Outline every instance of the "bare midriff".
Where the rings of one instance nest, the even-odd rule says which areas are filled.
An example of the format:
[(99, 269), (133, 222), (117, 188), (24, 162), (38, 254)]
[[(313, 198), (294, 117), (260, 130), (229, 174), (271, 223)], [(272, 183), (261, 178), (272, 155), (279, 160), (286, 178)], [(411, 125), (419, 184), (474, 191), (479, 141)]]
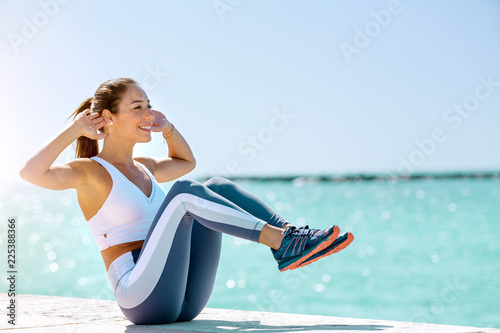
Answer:
[(141, 241), (136, 241), (115, 245), (101, 251), (101, 254), (103, 258), (106, 269), (108, 271), (109, 267), (114, 260), (123, 254), (137, 249), (141, 249), (145, 240), (139, 240)]

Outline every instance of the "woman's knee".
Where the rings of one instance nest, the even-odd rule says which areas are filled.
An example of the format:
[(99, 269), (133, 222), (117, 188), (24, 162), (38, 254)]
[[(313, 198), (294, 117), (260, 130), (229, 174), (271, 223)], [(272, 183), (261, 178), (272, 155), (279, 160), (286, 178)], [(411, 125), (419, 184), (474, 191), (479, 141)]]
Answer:
[(184, 193), (182, 192), (186, 192), (188, 193), (192, 191), (193, 187), (195, 187), (201, 184), (196, 181), (188, 178), (178, 180), (172, 185), (172, 189), (173, 189), (177, 192)]
[(216, 177), (212, 177), (204, 183), (204, 185), (217, 193), (218, 193), (218, 190), (224, 186), (230, 185), (231, 183), (230, 181), (225, 178), (218, 176), (214, 176)]

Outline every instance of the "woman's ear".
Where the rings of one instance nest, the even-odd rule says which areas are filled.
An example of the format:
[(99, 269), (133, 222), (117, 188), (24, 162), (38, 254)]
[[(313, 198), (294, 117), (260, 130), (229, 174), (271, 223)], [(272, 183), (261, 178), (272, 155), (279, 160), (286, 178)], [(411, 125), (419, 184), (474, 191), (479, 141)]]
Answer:
[(102, 116), (106, 123), (106, 125), (112, 125), (112, 114), (108, 109), (104, 109), (102, 112)]

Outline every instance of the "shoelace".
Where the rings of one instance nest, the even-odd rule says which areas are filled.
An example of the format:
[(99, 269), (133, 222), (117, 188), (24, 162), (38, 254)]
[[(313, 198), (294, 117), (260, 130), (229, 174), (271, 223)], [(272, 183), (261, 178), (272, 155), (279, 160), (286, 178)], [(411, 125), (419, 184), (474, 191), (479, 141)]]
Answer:
[(299, 234), (294, 236), (283, 253), (282, 259), (288, 251), (290, 247), (293, 243), (293, 247), (291, 253), (292, 256), (302, 253), (307, 243), (310, 234), (313, 234), (317, 231), (313, 229), (308, 229), (307, 226), (303, 229), (299, 229), (295, 227), (291, 227), (286, 230), (284, 236), (285, 238), (289, 234)]

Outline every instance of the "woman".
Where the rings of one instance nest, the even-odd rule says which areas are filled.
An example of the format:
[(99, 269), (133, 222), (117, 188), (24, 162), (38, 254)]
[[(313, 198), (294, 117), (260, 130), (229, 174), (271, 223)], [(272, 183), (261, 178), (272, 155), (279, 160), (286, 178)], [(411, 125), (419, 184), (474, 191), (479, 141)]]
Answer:
[[(263, 244), (270, 247), (281, 271), (302, 267), (346, 247), (354, 239), (350, 232), (339, 237), (339, 227), (333, 226), (324, 230), (294, 227), (257, 197), (224, 178), (215, 177), (202, 184), (189, 179), (177, 180), (166, 194), (157, 184), (174, 180), (194, 170), (195, 158), (186, 140), (161, 112), (152, 109), (145, 91), (132, 79), (119, 78), (107, 81), (100, 86), (92, 97), (85, 100), (73, 114), (73, 122), (54, 139), (39, 150), (19, 172), (23, 179), (36, 185), (53, 190), (76, 189), (79, 204), (100, 250), (116, 300), (125, 316), (132, 322), (138, 324), (160, 324), (191, 320), (199, 314), (207, 303), (213, 287), (221, 249), (221, 232)], [(165, 160), (146, 157), (132, 157), (134, 145), (139, 142), (150, 142), (152, 132), (161, 132), (167, 142), (169, 155)], [(77, 159), (60, 166), (51, 166), (56, 158), (73, 140), (77, 140)], [(102, 151), (97, 151), (99, 139), (104, 139)]]

